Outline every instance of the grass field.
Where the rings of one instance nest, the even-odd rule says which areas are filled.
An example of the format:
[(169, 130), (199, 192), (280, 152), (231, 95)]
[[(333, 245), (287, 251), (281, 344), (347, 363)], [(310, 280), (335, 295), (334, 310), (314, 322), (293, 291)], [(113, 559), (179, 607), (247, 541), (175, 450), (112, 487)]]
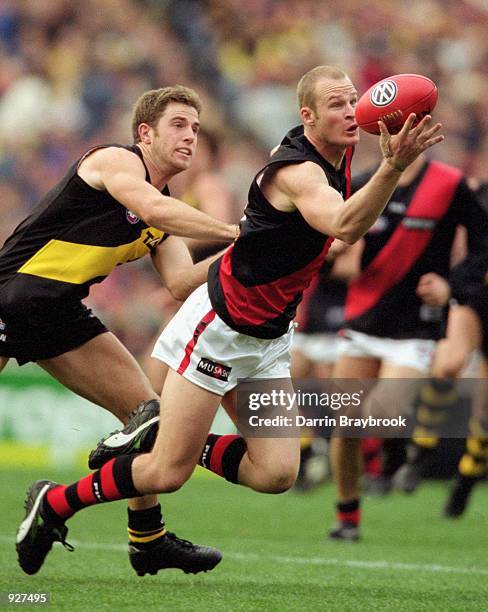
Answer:
[(309, 494), (292, 492), (277, 496), (260, 495), (199, 473), (180, 491), (164, 498), (168, 527), (180, 536), (222, 548), (225, 558), (212, 573), (188, 576), (177, 570), (166, 570), (155, 576), (137, 577), (130, 568), (125, 550), (126, 510), (123, 502), (87, 509), (72, 519), (68, 540), (77, 547), (73, 554), (56, 544), (40, 573), (32, 577), (25, 576), (17, 565), (13, 541), (15, 529), (23, 516), (22, 504), (26, 487), (35, 479), (47, 476), (63, 482), (71, 482), (82, 474), (75, 472), (0, 470), (1, 495), (0, 532), (0, 592), (49, 592), (51, 610), (164, 610), (226, 610), (328, 611), (403, 610), (488, 610), (488, 489), (480, 486), (464, 519), (452, 522), (440, 518), (440, 510), (446, 495), (446, 483), (427, 483), (412, 497), (394, 494), (382, 499), (370, 499), (365, 502), (363, 540), (355, 545), (325, 541), (325, 533), (332, 520), (333, 488), (329, 484)]

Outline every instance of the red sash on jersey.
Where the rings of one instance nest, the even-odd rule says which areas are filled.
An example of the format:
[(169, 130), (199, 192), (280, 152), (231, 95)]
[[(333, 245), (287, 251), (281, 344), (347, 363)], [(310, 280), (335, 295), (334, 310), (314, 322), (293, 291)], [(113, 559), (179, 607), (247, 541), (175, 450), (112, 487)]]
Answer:
[[(402, 280), (425, 250), (431, 239), (435, 228), (431, 230), (408, 229), (400, 223), (384, 246), (356, 280), (351, 283), (347, 296), (345, 310), (346, 321), (359, 317), (375, 305), (391, 288)], [(440, 221), (448, 209), (462, 176), (461, 171), (439, 162), (431, 162), (412, 199), (407, 211), (406, 218), (422, 217)]]

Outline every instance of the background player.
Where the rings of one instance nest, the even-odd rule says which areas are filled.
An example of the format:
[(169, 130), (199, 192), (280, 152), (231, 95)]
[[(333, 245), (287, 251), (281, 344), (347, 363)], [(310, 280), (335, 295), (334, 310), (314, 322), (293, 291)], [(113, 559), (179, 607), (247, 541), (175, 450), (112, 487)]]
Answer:
[[(59, 184), (50, 191), (29, 217), (22, 222), (8, 239), (0, 253), (0, 370), (12, 356), (21, 364), (34, 361), (72, 391), (110, 411), (125, 423), (137, 405), (157, 396), (134, 358), (81, 301), (87, 295), (92, 284), (103, 280), (116, 266), (149, 254), (163, 282), (177, 299), (183, 299), (206, 279), (208, 261), (193, 267), (188, 250), (181, 239), (169, 234), (229, 241), (236, 236), (236, 227), (214, 219), (170, 197), (166, 182), (190, 166), (196, 150), (201, 102), (193, 90), (177, 86), (145, 92), (135, 105), (132, 122), (134, 144), (130, 146), (99, 146), (90, 150), (73, 164)], [(218, 551), (188, 545), (165, 531), (160, 508), (155, 497), (132, 501), (129, 513), (129, 533), (131, 556), (142, 555), (153, 570), (173, 565), (196, 571), (213, 566), (220, 558)]]
[(458, 517), (462, 515), (468, 503), (473, 487), (486, 476), (488, 460), (488, 276), (488, 251), (480, 256), (468, 258), (453, 270), (450, 278), (453, 298), (449, 312), (446, 338), (440, 341), (435, 356), (432, 369), (432, 375), (440, 379), (457, 377), (468, 362), (473, 351), (481, 349), (482, 355), (478, 365), (477, 380), (474, 390), (469, 428), (465, 451), (459, 462), (455, 479), (444, 511), (445, 517)]
[[(361, 273), (350, 285), (346, 301), (344, 342), (340, 349), (341, 354), (334, 370), (334, 377), (341, 378), (417, 379), (428, 374), (437, 338), (441, 338), (444, 307), (449, 297), (449, 286), (445, 279), (449, 276), (451, 250), (457, 226), (464, 225), (468, 231), (468, 248), (471, 253), (479, 253), (486, 248), (488, 237), (485, 230), (487, 218), (477, 199), (458, 170), (438, 162), (428, 161), (421, 155), (403, 174), (384, 212), (364, 238), (364, 248), (361, 258)], [(359, 538), (360, 508), (360, 440), (334, 437), (331, 442), (331, 464), (337, 488), (337, 522), (328, 535), (335, 539), (355, 540)], [(399, 398), (403, 398), (405, 408), (414, 401), (417, 385), (408, 383), (399, 392), (399, 382), (375, 386), (375, 398), (381, 393), (383, 405), (398, 406)], [(365, 183), (371, 175), (365, 174), (358, 178), (357, 187)], [(400, 456), (400, 461), (393, 465), (390, 474), (403, 462)], [(391, 447), (395, 442), (387, 441)]]

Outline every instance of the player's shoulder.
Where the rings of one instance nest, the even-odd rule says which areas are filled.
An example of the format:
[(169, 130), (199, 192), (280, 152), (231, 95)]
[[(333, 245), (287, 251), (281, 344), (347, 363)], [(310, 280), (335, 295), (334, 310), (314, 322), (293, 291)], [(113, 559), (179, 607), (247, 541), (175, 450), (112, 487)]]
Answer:
[(83, 164), (84, 167), (88, 167), (100, 169), (111, 168), (115, 167), (120, 168), (129, 168), (143, 170), (143, 163), (134, 146), (129, 146), (114, 144), (96, 146), (88, 151), (80, 160), (79, 168)]
[(315, 182), (328, 183), (327, 178), (323, 170), (319, 164), (309, 160), (306, 160), (295, 163), (283, 165), (276, 169), (274, 176), (277, 185), (281, 184), (290, 186), (299, 187), (302, 183), (307, 184)]

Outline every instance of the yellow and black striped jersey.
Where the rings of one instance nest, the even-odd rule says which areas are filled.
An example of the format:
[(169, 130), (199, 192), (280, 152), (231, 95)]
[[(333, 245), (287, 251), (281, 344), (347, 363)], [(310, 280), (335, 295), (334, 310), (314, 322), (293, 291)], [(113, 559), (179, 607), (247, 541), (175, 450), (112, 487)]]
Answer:
[[(21, 286), (31, 298), (40, 297), (56, 299), (61, 298), (81, 299), (87, 296), (91, 285), (102, 281), (117, 265), (138, 259), (153, 250), (166, 236), (162, 231), (149, 226), (124, 207), (106, 191), (99, 191), (88, 185), (77, 173), (77, 167), (86, 154), (72, 165), (64, 177), (42, 200), (33, 211), (13, 232), (0, 251), (0, 296), (8, 285), (11, 295), (12, 284)], [(143, 160), (141, 150), (135, 145), (103, 145), (99, 147), (118, 146), (133, 152)], [(166, 186), (161, 193), (170, 195)], [(150, 182), (149, 174), (146, 167), (146, 180)]]

